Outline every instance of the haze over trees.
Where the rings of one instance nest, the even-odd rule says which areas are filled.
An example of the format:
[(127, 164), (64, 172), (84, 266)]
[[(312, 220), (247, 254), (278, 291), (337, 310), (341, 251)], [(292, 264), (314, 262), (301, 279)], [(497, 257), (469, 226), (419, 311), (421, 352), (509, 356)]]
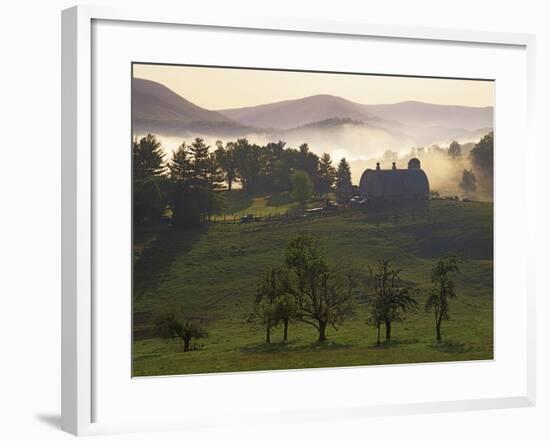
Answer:
[[(132, 154), (133, 172), (133, 213), (134, 223), (157, 223), (169, 208), (173, 226), (197, 226), (222, 213), (224, 206), (224, 189), (230, 191), (237, 184), (248, 194), (292, 192), (291, 197), (298, 202), (303, 209), (306, 201), (316, 194), (325, 197), (333, 191), (347, 193), (352, 191), (351, 167), (346, 158), (341, 158), (336, 169), (332, 164), (331, 156), (325, 153), (319, 157), (311, 151), (307, 144), (301, 144), (298, 149), (287, 147), (283, 141), (261, 145), (254, 144), (244, 138), (229, 142), (217, 141), (214, 149), (198, 137), (190, 144), (182, 143), (167, 161), (159, 140), (152, 134), (133, 140)], [(382, 158), (383, 163), (396, 162), (403, 164), (414, 156), (422, 161), (423, 168), (429, 167), (431, 187), (438, 191), (443, 179), (449, 183), (443, 185), (443, 189), (452, 188), (462, 191), (470, 197), (477, 198), (481, 192), (483, 198), (492, 197), (493, 164), (493, 133), (491, 132), (467, 150), (454, 140), (447, 149), (437, 146), (413, 148), (409, 154), (401, 157), (395, 152), (386, 149)]]
[(461, 147), (459, 143), (453, 140), (449, 146), (448, 151), (449, 156), (455, 159), (459, 158), (462, 154)]
[(492, 191), (493, 185), (493, 175), (494, 153), (494, 135), (492, 131), (490, 133), (481, 138), (481, 139), (470, 152), (469, 156), (474, 171), (478, 177), (478, 181), (482, 182), (484, 186), (488, 188)]
[(184, 142), (173, 152), (167, 161), (160, 142), (153, 134), (133, 141), (132, 155), (133, 165), (133, 205), (134, 223), (157, 223), (168, 207), (171, 211), (172, 225), (180, 227), (192, 227), (205, 223), (214, 215), (220, 215), (224, 206), (223, 192), (218, 191), (225, 187), (229, 193), (237, 183), (248, 194), (267, 192), (291, 192), (291, 197), (298, 202), (303, 210), (305, 202), (315, 194), (325, 195), (333, 190), (336, 181), (351, 186), (351, 173), (345, 157), (340, 161), (338, 173), (334, 168), (329, 154), (324, 154), (320, 158), (310, 151), (307, 144), (301, 144), (299, 149), (288, 148), (282, 141), (261, 146), (250, 142), (244, 138), (224, 144), (217, 140), (215, 151), (200, 138), (196, 138), (190, 145)]
[(464, 169), (463, 171), (462, 178), (461, 183), (460, 181), (459, 187), (468, 194), (469, 193), (474, 192), (477, 188), (477, 181), (474, 174), (472, 170), (468, 170)]

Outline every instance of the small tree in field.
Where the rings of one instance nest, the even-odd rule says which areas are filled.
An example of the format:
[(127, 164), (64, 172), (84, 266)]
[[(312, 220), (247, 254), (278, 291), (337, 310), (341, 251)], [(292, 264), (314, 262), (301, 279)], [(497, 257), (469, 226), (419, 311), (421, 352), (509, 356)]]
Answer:
[(452, 274), (459, 271), (458, 260), (456, 256), (442, 256), (432, 269), (431, 278), (433, 286), (429, 292), (425, 307), (427, 312), (434, 312), (436, 335), (438, 341), (442, 341), (441, 330), (441, 326), (442, 320), (449, 320), (449, 306), (448, 301), (456, 297), (454, 283), (451, 277)]
[(377, 345), (381, 344), (381, 326), (383, 322), (383, 309), (382, 300), (383, 300), (381, 296), (376, 295), (371, 299), (370, 304), (369, 316), (367, 319), (367, 324), (372, 326), (377, 329)]
[(285, 255), (285, 264), (291, 276), (291, 289), (297, 304), (296, 319), (317, 329), (319, 335), (318, 340), (321, 342), (326, 340), (326, 329), (329, 324), (336, 330), (342, 325), (345, 320), (354, 314), (355, 302), (353, 291), (357, 284), (356, 278), (351, 272), (349, 278), (330, 271), (327, 260), (318, 242), (308, 236), (298, 236), (290, 241), (287, 247)]
[(294, 200), (299, 203), (301, 209), (303, 209), (306, 201), (310, 198), (313, 192), (313, 184), (309, 176), (306, 172), (298, 170), (292, 176), (292, 191), (291, 195)]
[(190, 344), (193, 339), (199, 339), (207, 337), (207, 332), (195, 321), (191, 319), (179, 320), (174, 313), (169, 313), (158, 317), (155, 321), (155, 331), (157, 335), (164, 339), (179, 339), (183, 341), (184, 347), (184, 352), (188, 352), (191, 348)]
[(270, 268), (262, 278), (255, 299), (252, 313), (249, 317), (249, 322), (259, 324), (265, 327), (266, 336), (265, 339), (266, 343), (271, 343), (271, 337), (272, 329), (278, 324), (280, 320), (284, 321), (285, 326), (284, 333), (286, 342), (288, 330), (288, 324), (293, 313), (290, 308), (290, 305), (285, 306), (283, 300), (288, 293), (288, 286), (286, 274), (284, 270), (277, 268)]
[(297, 305), (295, 299), (289, 292), (285, 291), (285, 293), (278, 298), (276, 303), (275, 310), (275, 315), (277, 323), (282, 323), (283, 327), (283, 342), (288, 342), (288, 332), (289, 324), (291, 320), (295, 319), (297, 312)]
[(379, 263), (375, 273), (371, 272), (371, 278), (373, 282), (374, 295), (370, 303), (371, 311), (371, 315), (370, 322), (378, 329), (378, 338), (377, 342), (380, 343), (380, 328), (383, 323), (385, 326), (385, 338), (388, 343), (391, 339), (392, 322), (401, 321), (405, 319), (405, 314), (415, 310), (417, 306), (417, 302), (415, 298), (415, 292), (404, 286), (399, 275), (402, 269), (393, 269), (390, 260), (382, 259)]

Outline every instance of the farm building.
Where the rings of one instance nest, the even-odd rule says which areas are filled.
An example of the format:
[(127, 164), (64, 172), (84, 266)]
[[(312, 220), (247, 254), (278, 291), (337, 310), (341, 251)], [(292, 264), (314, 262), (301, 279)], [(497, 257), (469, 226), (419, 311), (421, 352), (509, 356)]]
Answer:
[(362, 174), (359, 187), (360, 196), (370, 201), (397, 200), (429, 200), (429, 182), (426, 174), (421, 168), (420, 161), (416, 158), (412, 158), (408, 163), (408, 169), (397, 169), (395, 161), (393, 164), (392, 169), (382, 170), (378, 162), (375, 170), (368, 169)]

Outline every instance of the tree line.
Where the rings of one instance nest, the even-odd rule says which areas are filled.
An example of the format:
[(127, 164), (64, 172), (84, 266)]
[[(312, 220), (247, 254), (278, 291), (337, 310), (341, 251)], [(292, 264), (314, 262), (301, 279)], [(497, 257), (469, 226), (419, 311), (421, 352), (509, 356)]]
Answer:
[[(266, 343), (272, 343), (274, 329), (282, 327), (282, 342), (288, 342), (290, 324), (300, 322), (312, 327), (316, 330), (318, 342), (325, 342), (329, 328), (337, 330), (349, 319), (355, 317), (358, 307), (357, 296), (366, 292), (368, 315), (367, 324), (376, 329), (376, 343), (380, 345), (383, 331), (386, 344), (391, 342), (393, 325), (407, 319), (408, 315), (416, 312), (424, 294), (424, 311), (433, 314), (436, 340), (442, 341), (442, 323), (450, 318), (450, 301), (456, 297), (453, 275), (459, 271), (459, 258), (452, 255), (445, 255), (439, 258), (432, 268), (430, 277), (432, 285), (423, 294), (421, 290), (407, 286), (401, 277), (402, 269), (394, 268), (390, 259), (381, 259), (374, 270), (370, 268), (366, 283), (359, 270), (339, 271), (331, 266), (318, 240), (306, 235), (300, 235), (290, 240), (286, 248), (282, 265), (271, 267), (261, 276), (253, 302), (252, 310), (247, 319), (247, 324), (264, 329)], [(180, 317), (173, 313), (160, 315), (155, 321), (155, 333), (161, 338), (182, 340), (184, 353), (191, 350), (191, 342), (209, 335), (199, 321), (190, 318)]]
[[(269, 269), (261, 278), (248, 322), (262, 326), (265, 332), (265, 342), (271, 344), (273, 329), (283, 325), (283, 343), (288, 340), (289, 322), (301, 322), (313, 327), (317, 331), (319, 343), (327, 339), (327, 328), (337, 329), (356, 314), (357, 306), (356, 297), (361, 292), (367, 292), (369, 317), (368, 324), (377, 329), (377, 343), (381, 344), (381, 329), (385, 329), (385, 341), (390, 343), (392, 336), (392, 324), (405, 320), (408, 314), (416, 311), (422, 294), (419, 290), (408, 287), (400, 277), (402, 270), (394, 268), (391, 261), (387, 259), (380, 260), (376, 268), (369, 270), (368, 284), (365, 284), (360, 272), (355, 270), (338, 271), (330, 266), (327, 257), (318, 241), (308, 236), (299, 236), (290, 240), (286, 248), (283, 265)], [(454, 283), (452, 275), (459, 270), (459, 259), (453, 255), (441, 256), (432, 269), (431, 276), (432, 285), (426, 294), (425, 311), (434, 313), (435, 332), (438, 342), (442, 339), (441, 327), (443, 321), (449, 319), (449, 301), (456, 297)]]
[(339, 188), (351, 187), (351, 173), (349, 163), (343, 157), (335, 168), (328, 153), (319, 156), (311, 152), (307, 144), (303, 144), (297, 149), (287, 147), (283, 141), (261, 145), (251, 143), (244, 138), (224, 144), (218, 140), (214, 148), (206, 144), (203, 139), (197, 138), (190, 144), (182, 143), (167, 160), (160, 142), (154, 135), (149, 134), (140, 139), (134, 138), (132, 148), (133, 183), (133, 215), (135, 224), (158, 221), (167, 210), (171, 210), (173, 224), (177, 226), (189, 226), (201, 224), (223, 211), (224, 203), (221, 188), (231, 191), (237, 183), (246, 193), (279, 192), (292, 191), (293, 197), (302, 205), (314, 193), (322, 195)]
[[(467, 193), (471, 193), (477, 190), (479, 185), (491, 191), (493, 188), (493, 173), (494, 151), (494, 132), (489, 133), (480, 139), (480, 140), (468, 154), (468, 158), (472, 166), (470, 169), (463, 169), (462, 179), (459, 186), (463, 190)], [(457, 157), (462, 156), (459, 149)]]

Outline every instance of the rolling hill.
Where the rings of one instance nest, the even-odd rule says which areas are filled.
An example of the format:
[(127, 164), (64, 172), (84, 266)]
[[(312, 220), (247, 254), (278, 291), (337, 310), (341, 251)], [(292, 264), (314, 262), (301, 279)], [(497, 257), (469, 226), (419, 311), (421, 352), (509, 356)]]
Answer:
[(134, 78), (132, 88), (133, 132), (137, 136), (150, 132), (161, 136), (190, 138), (200, 136), (211, 142), (220, 139), (227, 141), (239, 137), (248, 137), (252, 142), (261, 143), (283, 140), (289, 145), (309, 143), (316, 153), (340, 151), (352, 158), (377, 155), (386, 149), (402, 151), (418, 146), (449, 143), (453, 140), (468, 142), (476, 141), (493, 128), (493, 108), (442, 105), (411, 101), (389, 104), (365, 105), (332, 95), (322, 94), (297, 99), (246, 107), (214, 111), (203, 108), (187, 100), (163, 85), (153, 81)]
[(134, 78), (132, 84), (132, 101), (133, 123), (134, 132), (153, 132), (170, 135), (182, 135), (188, 132), (198, 132), (208, 134), (221, 134), (228, 135), (245, 132), (249, 129), (217, 112), (205, 109), (190, 102), (163, 85), (153, 81)]
[(242, 108), (221, 110), (220, 113), (242, 124), (267, 129), (290, 129), (329, 119), (338, 118), (342, 119), (347, 118), (362, 121), (374, 119), (363, 106), (343, 98), (331, 95), (315, 95), (310, 97)]
[(493, 107), (475, 107), (433, 104), (415, 101), (406, 101), (393, 104), (363, 105), (365, 111), (383, 120), (395, 121), (404, 125), (420, 127), (436, 127), (459, 128), (465, 130), (474, 130), (493, 126)]
[[(493, 241), (492, 237), (493, 205), (489, 203), (471, 203), (451, 201), (432, 201), (429, 216), (402, 216), (397, 224), (391, 217), (369, 212), (247, 224), (214, 223), (201, 229), (183, 230), (169, 228), (138, 230), (134, 232), (134, 313), (133, 376), (162, 375), (385, 364), (493, 359)], [(331, 264), (339, 268), (362, 268), (364, 278), (382, 256), (391, 256), (396, 267), (404, 269), (400, 275), (409, 285), (419, 288), (418, 301), (421, 306), (395, 327), (391, 346), (376, 345), (376, 330), (368, 324), (367, 283), (358, 296), (356, 315), (337, 330), (331, 328), (326, 342), (319, 344), (313, 328), (300, 322), (291, 323), (288, 343), (281, 343), (282, 329), (273, 330), (273, 344), (264, 343), (264, 331), (248, 322), (259, 280), (268, 268), (281, 263), (289, 238), (297, 234), (308, 234), (320, 239)], [(452, 300), (451, 320), (444, 322), (444, 342), (438, 346), (435, 340), (432, 314), (424, 311), (425, 292), (430, 286), (431, 269), (439, 256), (447, 253), (462, 255), (460, 272), (456, 277), (457, 298)], [(205, 347), (186, 353), (181, 350), (181, 342), (157, 339), (150, 331), (155, 317), (172, 308), (203, 319), (209, 336), (200, 342)], [(238, 201), (238, 212), (258, 208), (275, 212), (281, 208), (270, 204), (274, 194), (244, 198), (251, 206), (243, 208), (243, 200)]]

